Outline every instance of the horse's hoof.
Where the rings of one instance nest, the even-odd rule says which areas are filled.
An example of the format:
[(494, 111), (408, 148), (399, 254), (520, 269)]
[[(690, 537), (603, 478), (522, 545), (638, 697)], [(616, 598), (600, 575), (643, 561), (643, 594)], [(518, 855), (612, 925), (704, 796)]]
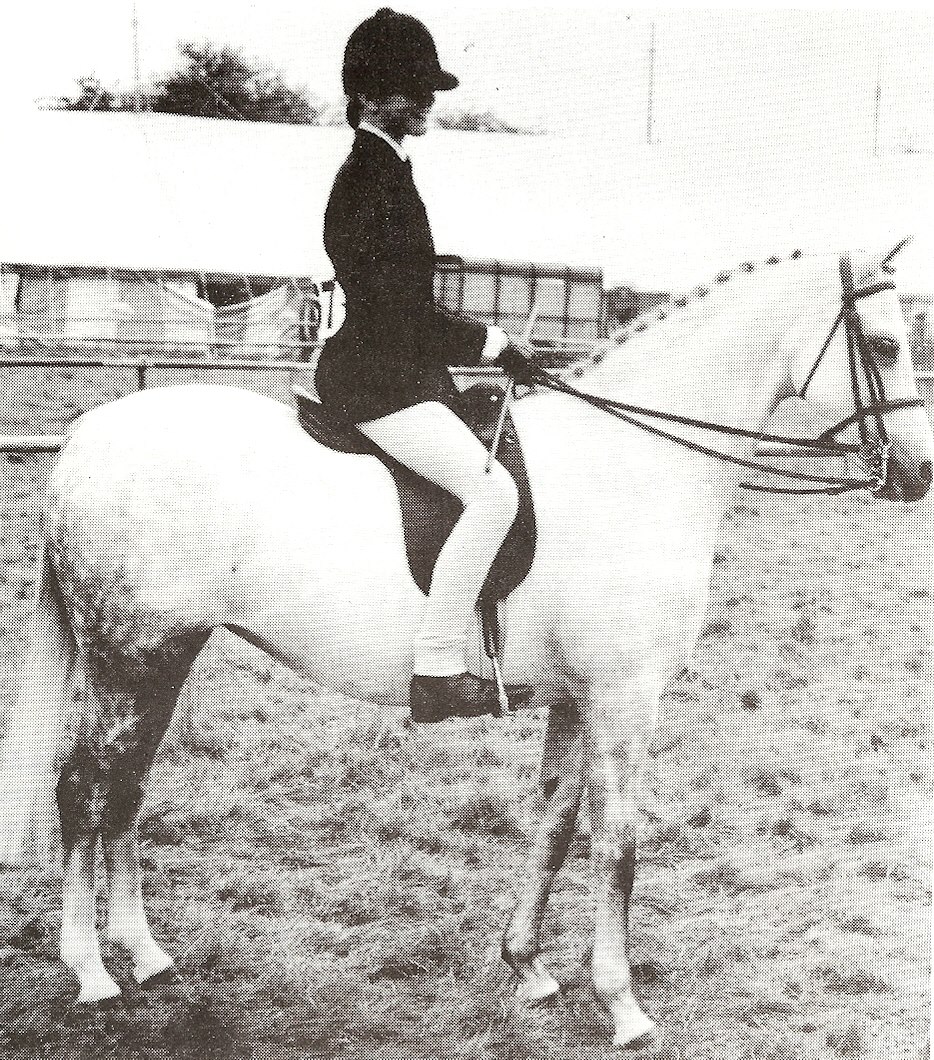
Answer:
[(547, 970), (538, 957), (528, 961), (509, 960), (508, 962), (518, 979), (516, 994), (517, 1001), (526, 1005), (543, 1005), (560, 994), (561, 990), (560, 985)]
[(102, 1010), (119, 1004), (122, 999), (120, 987), (102, 968), (100, 974), (83, 982), (76, 1003), (82, 1010), (89, 1011)]
[(93, 1000), (82, 1000), (79, 995), (78, 1002), (82, 1012), (89, 1014), (109, 1012), (124, 1007), (125, 1003), (122, 994), (118, 992), (117, 994)]
[(554, 999), (560, 995), (560, 985), (554, 980), (549, 977), (544, 980), (520, 983), (516, 990), (516, 1000), (523, 1005), (540, 1006)]
[(617, 1030), (613, 1042), (614, 1048), (630, 1051), (649, 1048), (656, 1049), (661, 1046), (663, 1039), (662, 1033), (655, 1023), (648, 1017), (640, 1012), (641, 1020), (634, 1021), (623, 1030)]
[(172, 965), (156, 973), (138, 981), (139, 988), (145, 990), (170, 985), (176, 985), (182, 983), (182, 978), (174, 966)]

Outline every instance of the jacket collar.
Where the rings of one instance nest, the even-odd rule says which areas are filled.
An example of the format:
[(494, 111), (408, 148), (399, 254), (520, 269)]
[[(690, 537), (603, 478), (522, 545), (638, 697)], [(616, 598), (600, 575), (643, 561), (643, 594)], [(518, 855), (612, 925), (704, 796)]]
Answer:
[(358, 133), (363, 132), (368, 133), (382, 140), (387, 143), (402, 162), (408, 161), (408, 156), (403, 147), (381, 130), (373, 126), (365, 121), (361, 121), (356, 129)]

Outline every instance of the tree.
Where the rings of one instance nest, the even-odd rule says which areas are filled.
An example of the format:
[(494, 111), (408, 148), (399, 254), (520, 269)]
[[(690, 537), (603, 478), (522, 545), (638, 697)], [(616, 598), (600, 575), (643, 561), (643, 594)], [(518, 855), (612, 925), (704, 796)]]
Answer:
[(447, 106), (438, 113), (436, 120), (439, 127), (447, 129), (466, 130), (466, 131), (516, 134), (528, 132), (501, 119), (490, 109), (480, 109), (472, 105), (465, 106)]
[(75, 99), (66, 99), (61, 102), (59, 109), (70, 110), (88, 111), (92, 110), (105, 111), (124, 109), (114, 93), (102, 86), (98, 78), (91, 76), (80, 77), (76, 82), (80, 89), (80, 93)]
[[(286, 83), (280, 71), (256, 68), (231, 46), (188, 42), (180, 46), (180, 66), (156, 85), (143, 89), (139, 96), (142, 110), (192, 116), (319, 125), (339, 125), (344, 123), (344, 102), (327, 104)], [(509, 124), (483, 105), (467, 104), (440, 107), (436, 122), (441, 128), (493, 133), (526, 133), (532, 131)], [(79, 79), (80, 92), (77, 98), (57, 100), (52, 107), (76, 111), (131, 111), (137, 109), (136, 94), (113, 91), (102, 86), (97, 78), (90, 76)]]
[(209, 117), (295, 123), (315, 123), (323, 109), (319, 103), (311, 100), (307, 94), (286, 84), (278, 71), (256, 69), (248, 64), (239, 52), (227, 46), (218, 47), (208, 43), (200, 44), (186, 43), (181, 46), (183, 65), (160, 84), (150, 99), (151, 110), (160, 112)]

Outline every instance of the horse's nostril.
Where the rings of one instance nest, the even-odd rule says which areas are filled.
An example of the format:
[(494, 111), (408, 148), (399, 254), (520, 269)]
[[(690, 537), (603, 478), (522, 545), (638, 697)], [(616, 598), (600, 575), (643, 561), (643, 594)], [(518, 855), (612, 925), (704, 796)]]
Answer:
[(928, 460), (921, 463), (919, 467), (919, 474), (925, 485), (930, 485), (932, 478), (932, 462)]

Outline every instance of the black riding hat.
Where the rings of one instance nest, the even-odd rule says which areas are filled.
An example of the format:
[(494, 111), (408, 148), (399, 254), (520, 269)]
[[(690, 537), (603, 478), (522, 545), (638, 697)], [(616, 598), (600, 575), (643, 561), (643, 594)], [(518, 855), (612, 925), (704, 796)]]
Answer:
[(342, 73), (342, 81), (345, 94), (351, 97), (361, 95), (373, 100), (381, 100), (396, 92), (403, 94), (454, 89), (459, 83), (456, 77), (441, 68), (433, 38), (424, 24), (414, 17), (383, 7), (359, 25), (351, 34), (345, 49)]

